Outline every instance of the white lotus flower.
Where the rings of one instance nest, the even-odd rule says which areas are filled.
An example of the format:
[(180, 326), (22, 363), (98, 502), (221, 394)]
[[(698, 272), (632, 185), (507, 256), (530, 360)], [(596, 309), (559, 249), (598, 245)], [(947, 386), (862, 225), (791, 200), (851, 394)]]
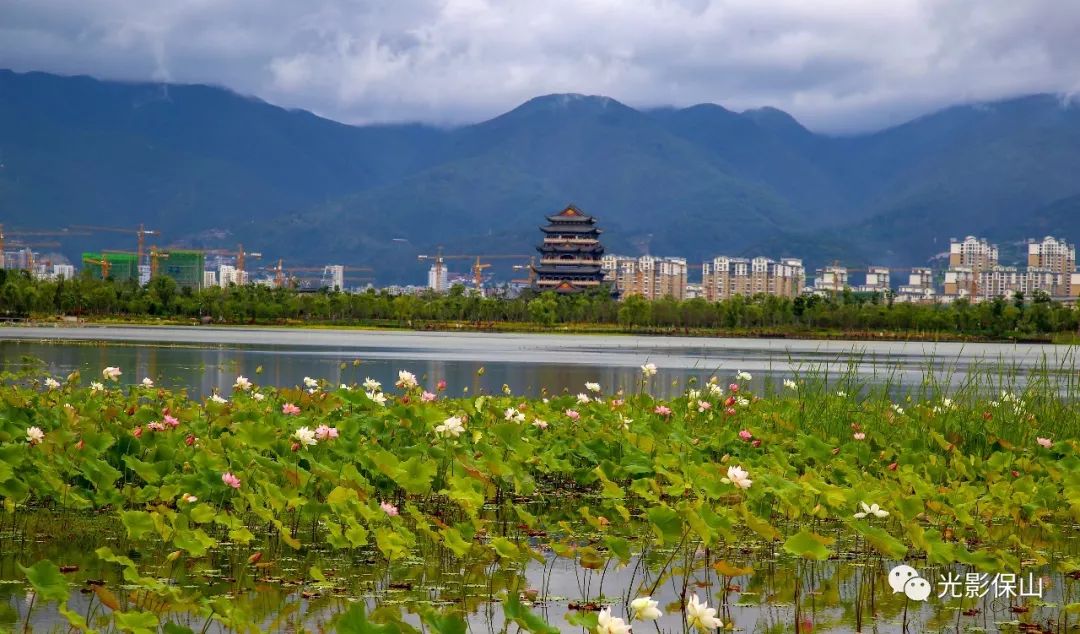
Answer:
[(454, 416), (448, 418), (441, 424), (435, 427), (434, 431), (438, 435), (446, 437), (450, 436), (457, 437), (464, 432), (464, 426), (460, 417)]
[(414, 374), (404, 370), (398, 371), (398, 381), (394, 384), (399, 388), (407, 390), (415, 388), (418, 385), (417, 380)]
[(60, 387), (60, 383), (51, 377), (47, 377), (44, 382), (44, 384), (49, 390), (55, 389)]
[(102, 375), (104, 379), (114, 381), (118, 381), (122, 373), (119, 367), (109, 366), (102, 370)]
[(752, 380), (752, 376), (750, 373), (743, 371), (739, 371), (736, 375), (736, 379), (740, 381), (748, 381)]
[(636, 598), (631, 602), (630, 606), (632, 613), (632, 620), (637, 620), (648, 621), (655, 620), (661, 617), (662, 613), (658, 608), (658, 601), (652, 600), (650, 596)]
[(785, 379), (783, 382), (784, 387), (793, 390), (797, 391), (798, 387), (797, 383), (793, 380), (789, 379)]
[(904, 408), (899, 405), (900, 404), (893, 403), (892, 402), (891, 407), (894, 412), (899, 415), (903, 415), (904, 413)]
[(601, 391), (601, 387), (599, 383), (595, 382), (585, 382), (585, 386), (587, 390), (594, 393), (598, 393)]
[(512, 421), (517, 423), (521, 423), (525, 421), (525, 414), (521, 412), (515, 408), (511, 407), (506, 409), (504, 413), (504, 418), (508, 421)]
[(366, 391), (372, 392), (381, 391), (381, 383), (369, 377), (366, 377), (362, 385)]
[(591, 400), (589, 396), (583, 393), (579, 393), (577, 396), (577, 400), (579, 404), (588, 404)]
[(719, 396), (723, 394), (724, 390), (720, 385), (716, 383), (711, 382), (708, 384), (708, 388), (710, 395), (715, 396)]
[(727, 471), (727, 476), (725, 480), (742, 489), (748, 489), (752, 485), (752, 481), (749, 477), (748, 472), (739, 466), (730, 466)]
[(104, 390), (104, 385), (99, 382), (91, 382), (90, 386), (91, 392), (99, 392)]
[(141, 382), (142, 386), (148, 388), (153, 388), (154, 386), (154, 382), (151, 378), (147, 377), (144, 377)]
[(889, 516), (888, 512), (880, 508), (878, 504), (867, 505), (864, 501), (859, 503), (863, 511), (854, 514), (854, 518), (861, 519), (867, 517), (868, 515), (872, 515), (878, 518), (883, 518)]
[(645, 378), (651, 377), (657, 375), (657, 366), (653, 363), (647, 363), (643, 365), (642, 364), (641, 369), (642, 373)]
[(216, 394), (211, 395), (209, 400), (210, 400), (216, 403), (223, 404), (228, 403), (227, 399), (223, 398), (219, 394), (215, 393)]
[(536, 427), (542, 430), (548, 428), (548, 423), (542, 419), (536, 418), (531, 424)]
[(234, 383), (233, 388), (237, 390), (247, 391), (252, 388), (252, 384), (250, 380), (245, 377), (241, 375), (237, 377)]
[(317, 443), (316, 435), (315, 431), (306, 426), (302, 426), (294, 432), (293, 437), (302, 445), (311, 446)]
[(598, 625), (596, 629), (596, 634), (631, 634), (631, 628), (622, 618), (611, 616), (611, 608), (605, 608), (598, 614)]
[(716, 609), (708, 607), (707, 603), (704, 603), (699, 600), (696, 594), (691, 595), (686, 605), (686, 616), (687, 622), (690, 627), (696, 627), (705, 630), (717, 629), (723, 627), (723, 623), (720, 619), (716, 618)]
[(318, 381), (310, 377), (304, 376), (303, 381), (304, 385), (309, 388), (314, 388), (318, 387)]
[(370, 391), (365, 394), (369, 397), (368, 398), (376, 403), (381, 406), (386, 406), (387, 398), (383, 392)]
[(847, 396), (846, 392), (845, 392), (841, 390), (836, 392), (836, 396), (841, 397), (839, 398), (844, 398)]
[(43, 441), (44, 433), (38, 426), (32, 426), (26, 429), (26, 439), (31, 445), (35, 445)]
[(265, 395), (259, 392), (255, 392), (252, 397), (257, 401), (261, 401), (265, 399)]

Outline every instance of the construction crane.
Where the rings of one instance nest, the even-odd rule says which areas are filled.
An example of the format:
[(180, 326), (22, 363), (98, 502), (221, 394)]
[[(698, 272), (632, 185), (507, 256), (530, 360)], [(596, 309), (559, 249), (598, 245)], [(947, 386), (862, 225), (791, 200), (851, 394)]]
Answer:
[(103, 254), (101, 259), (97, 259), (86, 257), (82, 260), (84, 264), (88, 264), (97, 265), (101, 267), (102, 278), (103, 282), (109, 278), (109, 274), (110, 264), (104, 254)]
[[(18, 249), (25, 249), (28, 251), (27, 258), (27, 268), (32, 274), (34, 270), (34, 255), (33, 248), (57, 248), (61, 246), (59, 242), (54, 241), (29, 243), (20, 241), (17, 242), (13, 241), (8, 245)], [(6, 259), (3, 254), (4, 252), (0, 249), (0, 268), (6, 268)]]
[[(74, 232), (66, 230), (54, 231), (41, 231), (37, 230), (27, 231), (4, 231), (3, 224), (0, 224), (0, 267), (2, 267), (2, 257), (5, 247), (5, 238), (16, 237), (35, 236), (33, 237), (50, 236), (90, 235), (88, 232)], [(13, 246), (26, 246), (21, 244)], [(16, 242), (16, 239), (11, 242)], [(57, 242), (56, 246), (59, 246)]]
[(532, 287), (535, 283), (536, 278), (535, 263), (535, 256), (529, 256), (529, 264), (525, 265), (514, 265), (513, 270), (519, 271), (523, 270), (527, 271), (528, 277), (525, 279), (512, 279), (511, 281), (515, 283), (526, 283)]
[[(150, 279), (157, 277), (159, 266), (159, 260), (164, 259), (168, 259), (169, 255), (168, 252), (162, 251), (155, 244), (149, 247)], [(102, 253), (113, 253), (134, 254), (130, 251), (116, 250), (103, 250)]]
[(245, 270), (246, 258), (262, 259), (262, 252), (257, 252), (245, 251), (242, 244), (238, 244), (235, 251), (224, 249), (211, 249), (203, 251), (205, 254), (216, 255), (231, 256), (235, 258), (237, 272), (240, 279), (242, 279)]
[(99, 232), (133, 233), (137, 235), (137, 265), (143, 265), (144, 253), (145, 237), (150, 235), (157, 236), (161, 235), (161, 231), (145, 229), (144, 224), (140, 223), (136, 229), (132, 229), (116, 227), (108, 227), (88, 225), (71, 225), (71, 229)]
[[(294, 279), (298, 277), (295, 273), (305, 272), (320, 273), (325, 277), (330, 266), (334, 265), (295, 267), (291, 266), (286, 269), (283, 265), (283, 260), (279, 259), (276, 266), (266, 267), (263, 269), (274, 273), (274, 280), (275, 286), (280, 287), (284, 286), (287, 272), (292, 275), (289, 276)], [(348, 279), (374, 279), (370, 276), (366, 276), (356, 275), (360, 272), (374, 273), (374, 269), (370, 267), (366, 267), (349, 265), (342, 265), (344, 272), (344, 277)]]
[(445, 269), (445, 261), (452, 259), (470, 259), (475, 261), (470, 268), (473, 276), (473, 281), (477, 289), (482, 288), (483, 278), (483, 271), (493, 265), (480, 260), (513, 259), (525, 259), (535, 257), (530, 255), (506, 254), (481, 255), (469, 254), (444, 255), (440, 246), (435, 255), (419, 255), (417, 260), (433, 260), (436, 271), (436, 280), (441, 280)]

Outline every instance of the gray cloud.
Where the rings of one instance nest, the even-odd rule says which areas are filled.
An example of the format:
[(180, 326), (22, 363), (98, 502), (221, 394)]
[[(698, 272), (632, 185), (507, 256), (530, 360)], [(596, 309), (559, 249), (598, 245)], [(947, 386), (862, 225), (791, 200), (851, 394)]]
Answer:
[(814, 129), (838, 132), (878, 127), (957, 102), (994, 99), (1034, 92), (1080, 92), (1080, 3), (1049, 0), (353, 0), (0, 0), (0, 66), (121, 79), (147, 79), (218, 84), (283, 105), (308, 109), (347, 122), (397, 121), (470, 122), (496, 115), (535, 95), (557, 92), (603, 94), (640, 107), (715, 102), (734, 110), (769, 105), (784, 109)]

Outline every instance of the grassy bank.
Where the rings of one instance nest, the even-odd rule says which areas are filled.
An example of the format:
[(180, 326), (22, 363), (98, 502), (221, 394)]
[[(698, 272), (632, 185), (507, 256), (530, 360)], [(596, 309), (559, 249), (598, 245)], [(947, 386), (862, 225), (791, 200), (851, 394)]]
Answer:
[[(107, 369), (98, 377), (5, 376), (0, 391), (0, 550), (22, 567), (16, 578), (36, 592), (30, 602), (76, 627), (178, 632), (220, 627), (253, 632), (284, 621), (298, 629), (463, 632), (467, 620), (539, 632), (645, 618), (634, 597), (660, 596), (665, 628), (680, 628), (699, 611), (691, 596), (719, 610), (716, 618), (739, 628), (737, 605), (794, 606), (794, 622), (810, 600), (833, 604), (846, 615), (838, 625), (862, 628), (870, 620), (912, 617), (929, 624), (977, 607), (963, 598), (922, 605), (888, 591), (887, 570), (905, 561), (932, 575), (956, 572), (1030, 574), (1054, 580), (1055, 601), (1015, 597), (1004, 601), (1011, 617), (1033, 624), (1076, 622), (1080, 554), (1074, 547), (1080, 515), (1080, 406), (1073, 376), (1056, 373), (1029, 377), (1022, 391), (1009, 376), (977, 375), (951, 393), (929, 381), (903, 396), (892, 386), (868, 387), (847, 376), (827, 383), (810, 374), (753, 394), (745, 374), (687, 386), (678, 399), (655, 400), (650, 368), (643, 368), (638, 388), (614, 394), (601, 385), (582, 385), (581, 392), (530, 399), (504, 394), (450, 399), (437, 378), (401, 374), (397, 385), (329, 385), (316, 379), (288, 389), (262, 388), (239, 376), (232, 391), (200, 401), (150, 385), (116, 388)], [(574, 600), (536, 580), (558, 565), (571, 565), (579, 581)], [(262, 586), (303, 603), (296, 612), (259, 599)], [(834, 564), (844, 592), (820, 594), (833, 583), (811, 571)], [(59, 537), (82, 544), (78, 566), (67, 562)], [(560, 604), (566, 615), (550, 626), (540, 614)], [(77, 587), (90, 592), (92, 606), (70, 600)], [(33, 607), (17, 615), (32, 623)]]

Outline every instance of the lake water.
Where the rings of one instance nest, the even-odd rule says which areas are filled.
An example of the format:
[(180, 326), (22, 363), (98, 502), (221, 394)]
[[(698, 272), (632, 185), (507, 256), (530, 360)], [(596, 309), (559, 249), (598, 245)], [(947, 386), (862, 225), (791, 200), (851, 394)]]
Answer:
[[(716, 373), (725, 383), (741, 370), (752, 373), (758, 388), (809, 371), (875, 384), (917, 386), (929, 373), (956, 384), (980, 369), (1019, 377), (1041, 368), (1060, 369), (1066, 383), (1076, 375), (1072, 348), (1038, 345), (845, 342), (704, 338), (388, 332), (257, 328), (170, 327), (11, 327), (0, 329), (0, 370), (15, 371), (31, 368), (39, 358), (54, 377), (80, 370), (86, 383), (108, 364), (122, 367), (126, 384), (151, 376), (159, 385), (187, 388), (192, 395), (229, 394), (235, 377), (241, 373), (264, 385), (293, 386), (309, 375), (338, 383), (361, 382), (367, 375), (390, 385), (401, 368), (417, 373), (428, 387), (445, 378), (451, 394), (499, 391), (505, 382), (518, 393), (570, 390), (579, 393), (586, 381), (599, 381), (606, 388), (637, 388), (642, 363), (654, 363), (661, 369), (651, 388), (654, 393), (680, 393), (691, 376), (703, 380)], [(957, 611), (940, 601), (916, 607), (888, 589), (884, 582), (889, 563), (879, 562), (869, 569), (855, 562), (855, 548), (842, 537), (837, 559), (815, 564), (791, 558), (772, 544), (750, 536), (713, 555), (740, 565), (754, 564), (756, 572), (729, 579), (728, 603), (722, 605), (722, 617), (748, 632), (812, 631), (853, 633), (859, 630), (851, 607), (868, 587), (873, 599), (861, 632), (1016, 631), (1008, 602), (983, 599), (961, 625)], [(353, 600), (429, 605), (468, 592), (470, 631), (482, 632), (501, 621), (501, 606), (487, 595), (489, 570), (484, 562), (471, 569), (445, 565), (444, 558), (409, 559), (390, 570), (372, 564), (366, 551), (344, 554), (309, 551), (302, 558), (267, 556), (278, 561), (255, 578), (244, 577), (246, 553), (226, 547), (176, 573), (178, 584), (210, 584), (214, 593), (232, 593), (235, 600), (251, 604), (263, 628), (297, 631), (301, 622), (314, 629)], [(113, 588), (123, 584), (116, 570), (88, 555), (96, 546), (125, 544), (119, 527), (108, 518), (64, 516), (65, 529), (51, 539), (27, 540), (9, 526), (0, 531), (0, 630), (25, 620), (30, 603), (14, 562), (48, 558), (61, 564), (80, 565), (82, 577), (106, 579)], [(530, 563), (523, 573), (529, 587), (541, 592), (535, 611), (564, 631), (582, 631), (565, 623), (573, 602), (620, 594), (640, 583), (635, 566), (590, 572), (546, 552), (544, 561)], [(654, 594), (666, 612), (658, 631), (682, 632), (679, 576), (656, 585)], [(303, 572), (315, 563), (337, 575), (334, 588), (312, 597), (301, 594)], [(1052, 581), (1044, 600), (1053, 607), (1076, 601), (1066, 581), (1040, 569)], [(703, 565), (690, 589), (715, 598), (720, 581)], [(52, 631), (63, 623), (55, 610), (39, 608), (31, 620), (39, 631)], [(73, 592), (72, 607), (83, 614), (91, 609), (89, 595)], [(1075, 539), (1054, 549), (1062, 556), (1076, 557)], [(1029, 616), (1043, 623), (1058, 616), (1053, 608)], [(165, 552), (147, 552), (143, 563), (160, 562)], [(947, 570), (939, 568), (924, 571), (931, 580)], [(188, 624), (198, 631), (203, 620), (192, 617)]]
[(918, 385), (928, 373), (955, 384), (978, 367), (999, 374), (1016, 373), (1021, 383), (1025, 373), (1043, 366), (1068, 370), (1075, 369), (1075, 349), (1050, 345), (822, 341), (718, 338), (408, 332), (307, 329), (193, 327), (12, 327), (0, 328), (0, 368), (11, 371), (27, 367), (26, 357), (42, 359), (52, 375), (63, 376), (77, 368), (87, 381), (108, 364), (123, 368), (125, 382), (134, 383), (149, 375), (160, 385), (187, 388), (192, 395), (230, 392), (235, 377), (242, 374), (261, 384), (292, 387), (309, 375), (336, 383), (358, 382), (369, 376), (390, 386), (401, 369), (412, 371), (429, 386), (445, 378), (452, 392), (497, 392), (506, 383), (517, 393), (535, 395), (544, 390), (581, 392), (586, 381), (597, 381), (606, 387), (636, 388), (642, 363), (655, 363), (660, 369), (652, 389), (657, 394), (680, 392), (690, 376), (702, 381), (715, 374), (725, 382), (740, 370), (753, 374), (755, 383), (778, 382), (797, 373), (820, 372), (835, 378), (847, 374), (869, 384)]

